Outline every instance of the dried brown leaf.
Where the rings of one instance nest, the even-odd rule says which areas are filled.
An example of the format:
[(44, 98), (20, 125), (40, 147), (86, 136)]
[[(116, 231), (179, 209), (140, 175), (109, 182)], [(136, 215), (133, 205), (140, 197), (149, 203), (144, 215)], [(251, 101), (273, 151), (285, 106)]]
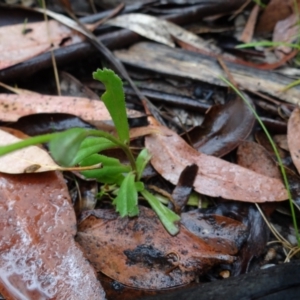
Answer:
[(0, 261), (0, 292), (7, 299), (74, 299), (105, 299), (104, 293), (93, 270), (74, 241), (74, 236), (76, 232), (76, 220), (66, 185), (60, 173), (48, 172), (40, 174), (11, 175), (5, 174), (0, 174)]
[(206, 155), (198, 152), (191, 147), (181, 138), (176, 133), (165, 127), (160, 126), (159, 133), (146, 136), (146, 147), (152, 156), (151, 162), (155, 169), (166, 179), (172, 183), (176, 184), (181, 173), (185, 166), (192, 164), (198, 165), (199, 171), (194, 183), (194, 187), (197, 192), (210, 196), (243, 201), (252, 202), (281, 201), (287, 199), (287, 193), (284, 186), (280, 180), (267, 177), (215, 157)]

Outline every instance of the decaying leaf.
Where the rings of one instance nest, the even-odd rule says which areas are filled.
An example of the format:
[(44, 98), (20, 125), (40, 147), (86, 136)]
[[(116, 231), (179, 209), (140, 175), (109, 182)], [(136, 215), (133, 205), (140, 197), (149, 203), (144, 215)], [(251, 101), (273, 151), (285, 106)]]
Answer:
[(214, 197), (221, 197), (229, 199), (251, 202), (281, 201), (287, 199), (287, 193), (284, 186), (280, 180), (267, 177), (215, 157), (200, 153), (191, 147), (173, 131), (165, 127), (157, 126), (159, 133), (154, 133), (146, 137), (146, 147), (152, 156), (151, 162), (155, 169), (166, 179), (172, 183), (176, 184), (181, 173), (185, 166), (192, 164), (198, 165), (199, 171), (194, 183), (194, 187), (197, 192)]
[(229, 101), (224, 105), (215, 105), (208, 111), (202, 124), (196, 127), (187, 133), (191, 142), (195, 149), (202, 153), (217, 156), (223, 156), (231, 151), (235, 148), (245, 139), (246, 139), (251, 132), (255, 121), (254, 115), (244, 101), (240, 97), (236, 97)]
[(291, 115), (291, 116), (288, 122), (288, 134), (287, 138), (288, 140), (288, 144), (290, 151), (292, 159), (299, 173), (300, 173), (300, 109), (296, 108)]
[(62, 40), (68, 38), (68, 44), (82, 41), (83, 38), (65, 26), (54, 20), (50, 20), (49, 22), (39, 22), (27, 24), (19, 24), (0, 27), (0, 38), (1, 42), (0, 47), (0, 70), (24, 61), (28, 59), (36, 56), (50, 49), (52, 44), (54, 47), (58, 47)]
[[(6, 155), (0, 157), (0, 172), (12, 174), (16, 174), (29, 173), (50, 171), (63, 169), (55, 163), (48, 153), (44, 150), (37, 146), (29, 146), (31, 147), (24, 148), (17, 151), (12, 152)], [(0, 146), (12, 144), (22, 140), (9, 133), (0, 129)]]
[[(110, 120), (111, 118), (103, 102), (96, 100), (91, 100), (86, 98), (66, 97), (43, 95), (22, 95), (0, 94), (0, 119), (3, 121), (17, 121), (20, 117), (36, 113), (69, 113), (78, 116), (87, 121), (92, 120), (100, 121), (101, 120)], [(137, 117), (143, 114), (133, 110), (127, 110), (128, 117)]]
[(93, 270), (74, 241), (74, 236), (76, 232), (76, 220), (66, 185), (60, 173), (46, 172), (48, 173), (15, 175), (1, 174), (0, 179), (0, 266), (0, 292), (7, 299), (62, 299), (66, 300), (89, 299), (105, 299), (104, 293), (97, 279)]
[(156, 215), (151, 209), (144, 207), (139, 207), (140, 213), (139, 218), (121, 218), (111, 210), (100, 210), (90, 211), (91, 215), (81, 222), (77, 236), (77, 240), (84, 250), (86, 255), (97, 271), (101, 272), (125, 285), (145, 289), (159, 289), (172, 287), (186, 284), (196, 279), (198, 275), (206, 271), (215, 265), (223, 262), (231, 263), (234, 257), (216, 251), (205, 242), (188, 231), (182, 226), (178, 235), (172, 237), (166, 231)]
[(247, 227), (240, 222), (231, 218), (223, 216), (211, 214), (206, 214), (197, 210), (186, 212), (181, 214), (181, 223), (191, 232), (197, 236), (202, 239), (207, 243), (214, 249), (222, 253), (226, 253), (230, 255), (235, 255), (240, 249), (242, 245), (248, 237), (248, 231)]

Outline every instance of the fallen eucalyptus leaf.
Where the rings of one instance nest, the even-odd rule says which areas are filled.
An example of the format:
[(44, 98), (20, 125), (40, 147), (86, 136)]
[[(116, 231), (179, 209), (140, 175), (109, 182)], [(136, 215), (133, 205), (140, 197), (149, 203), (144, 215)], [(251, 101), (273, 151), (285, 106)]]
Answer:
[(160, 133), (154, 133), (146, 137), (146, 147), (152, 156), (151, 162), (154, 167), (162, 176), (173, 184), (177, 184), (180, 175), (185, 166), (192, 164), (198, 165), (199, 169), (198, 173), (194, 182), (194, 187), (197, 192), (214, 197), (221, 197), (228, 199), (251, 202), (281, 201), (287, 199), (287, 193), (281, 180), (267, 177), (221, 159), (198, 152), (187, 144), (184, 140), (171, 130), (162, 126), (156, 126)]
[(104, 292), (91, 266), (74, 240), (74, 236), (76, 232), (76, 219), (67, 187), (60, 172), (48, 172), (40, 174), (24, 174), (18, 175), (0, 174), (0, 233), (1, 237), (0, 244), (0, 292), (7, 299), (59, 299), (63, 300), (90, 299), (96, 300), (105, 299)]
[(101, 272), (125, 285), (143, 289), (157, 289), (168, 288), (180, 285), (184, 285), (196, 279), (198, 275), (206, 271), (215, 265), (224, 262), (232, 263), (233, 257), (216, 251), (199, 238), (192, 234), (183, 227), (181, 227), (180, 232), (174, 237), (170, 236), (163, 226), (155, 213), (150, 209), (140, 206), (140, 213), (138, 218), (122, 218), (110, 210), (98, 210), (90, 211), (90, 215), (79, 224), (79, 229), (76, 239), (85, 251), (87, 257), (98, 272)]

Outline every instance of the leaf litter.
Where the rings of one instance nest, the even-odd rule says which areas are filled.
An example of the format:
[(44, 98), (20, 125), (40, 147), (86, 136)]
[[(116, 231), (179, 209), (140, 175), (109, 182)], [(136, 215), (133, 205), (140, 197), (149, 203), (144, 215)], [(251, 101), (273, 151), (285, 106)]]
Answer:
[(150, 289), (162, 289), (187, 284), (196, 279), (198, 275), (213, 267), (215, 264), (224, 263), (233, 263), (234, 257), (220, 251), (216, 250), (201, 239), (197, 237), (182, 226), (178, 235), (173, 237), (167, 233), (157, 216), (153, 211), (148, 208), (140, 206), (140, 214), (138, 218), (120, 218), (116, 213), (111, 210), (95, 210), (90, 212), (86, 212), (86, 217), (79, 225), (76, 241), (84, 248), (87, 257), (98, 272), (101, 272), (125, 285), (137, 288)]
[[(199, 231), (200, 235), (198, 239), (189, 232), (181, 225), (181, 234), (190, 241), (187, 245), (198, 245), (206, 250), (202, 253), (197, 253), (192, 256), (178, 252), (184, 249), (183, 245), (181, 249), (171, 244), (174, 253), (170, 253), (163, 243), (172, 237), (167, 236), (156, 241), (144, 240), (142, 245), (132, 243), (124, 246), (120, 251), (124, 250), (122, 254), (118, 252), (118, 245), (112, 241), (116, 236), (118, 240), (126, 239), (123, 235), (119, 235), (121, 230), (127, 229), (127, 225), (143, 236), (144, 232), (139, 232), (143, 226), (143, 222), (154, 220), (154, 232), (160, 232), (155, 225), (160, 224), (153, 212), (145, 208), (141, 208), (142, 212), (140, 218), (128, 219), (122, 219), (115, 214), (108, 211), (93, 211), (80, 225), (82, 230), (78, 234), (78, 240), (83, 242), (83, 246), (89, 249), (95, 248), (98, 252), (93, 253), (87, 252), (94, 264), (97, 268), (106, 270), (106, 266), (101, 262), (102, 249), (99, 251), (98, 238), (102, 244), (105, 254), (104, 260), (110, 258), (111, 253), (106, 254), (108, 244), (112, 243), (114, 249), (125, 262), (125, 269), (135, 274), (136, 270), (146, 280), (142, 282), (133, 275), (129, 279), (122, 275), (113, 274), (112, 278), (118, 277), (125, 284), (132, 286), (144, 285), (151, 288), (164, 285), (169, 286), (183, 285), (196, 279), (198, 275), (209, 269), (216, 263), (233, 263), (233, 257), (243, 244), (248, 235), (249, 227), (239, 221), (219, 215), (221, 210), (204, 214), (204, 218), (198, 211), (189, 212), (188, 215), (193, 215), (195, 224), (200, 220), (200, 224), (193, 232)], [(151, 134), (147, 137), (148, 143), (155, 141), (153, 147), (158, 147), (152, 158), (152, 162), (157, 167), (159, 163), (155, 159), (155, 155), (161, 156), (164, 150), (169, 154), (175, 148), (173, 156), (177, 156), (175, 160), (171, 155), (171, 160), (160, 161), (162, 168), (171, 161), (171, 165), (175, 170), (175, 177), (180, 178), (181, 168), (187, 161), (190, 165), (196, 160), (199, 169), (195, 185), (195, 189), (204, 193), (216, 195), (231, 199), (234, 189), (237, 189), (239, 200), (249, 199), (256, 202), (258, 199), (263, 201), (282, 200), (287, 195), (280, 180), (272, 181), (270, 177), (278, 178), (277, 175), (264, 174), (264, 178), (258, 175), (259, 171), (249, 173), (236, 165), (228, 163), (200, 153), (201, 159), (197, 157), (194, 151), (190, 152), (191, 147), (186, 147), (180, 139), (178, 146), (174, 148), (173, 140), (168, 146), (168, 141), (174, 139), (178, 142), (177, 135), (158, 125), (154, 129), (150, 125), (151, 130), (144, 130), (145, 134)], [(265, 228), (258, 231), (250, 226), (250, 232), (252, 229), (252, 236), (244, 246), (250, 243), (254, 244), (257, 238), (261, 237), (258, 247), (263, 248), (266, 241)], [(245, 210), (240, 203), (231, 202), (227, 205), (228, 211), (224, 209), (223, 213), (232, 216), (236, 206), (237, 215), (245, 215)], [(252, 253), (241, 263), (240, 259), (234, 260), (244, 266), (261, 250), (251, 249)], [(254, 179), (254, 175), (259, 178), (254, 183), (254, 190), (250, 189), (245, 182), (247, 177), (249, 182)], [(99, 226), (105, 227), (105, 232), (113, 232), (109, 238), (96, 230)], [(226, 230), (222, 227), (223, 223), (232, 228), (233, 236), (226, 236)], [(154, 269), (146, 279), (144, 270), (148, 270), (149, 266)], [(118, 259), (112, 260), (115, 264), (111, 267), (118, 270), (124, 266), (117, 266)], [(158, 276), (163, 282), (158, 283), (151, 276)], [(171, 35), (170, 42), (174, 39), (177, 43), (178, 38)], [(182, 213), (182, 224), (187, 214)], [(259, 221), (257, 226), (263, 227), (263, 222)], [(124, 230), (125, 235), (134, 235)], [(250, 222), (255, 224), (257, 216)], [(168, 177), (167, 173), (161, 172), (163, 176)], [(176, 179), (170, 181), (177, 185)], [(190, 153), (192, 158), (185, 159)], [(208, 252), (210, 256), (210, 261), (206, 256)], [(268, 184), (271, 184), (269, 189), (265, 189)], [(242, 142), (240, 140), (232, 149)], [(129, 249), (127, 245), (136, 246)], [(116, 228), (118, 233), (109, 227)], [(220, 194), (218, 188), (221, 183)], [(267, 190), (261, 193), (260, 189)], [(239, 151), (243, 151), (241, 145)], [(245, 207), (253, 207), (246, 204)], [(110, 275), (110, 269), (106, 272)], [(4, 103), (3, 108), (8, 104)], [(216, 171), (218, 167), (221, 171)], [(240, 176), (240, 180), (235, 179)], [(274, 192), (269, 192), (274, 188)], [(192, 226), (189, 231), (193, 231)], [(180, 272), (182, 276), (177, 276)], [(22, 178), (22, 174), (18, 179)], [(212, 184), (215, 180), (216, 184)]]
[(0, 224), (1, 237), (0, 246), (0, 292), (7, 299), (105, 299), (104, 292), (96, 278), (94, 271), (84, 257), (81, 250), (74, 241), (74, 236), (76, 232), (76, 219), (66, 185), (61, 174), (56, 172), (46, 172), (48, 173), (36, 174), (10, 175), (1, 173), (0, 178)]
[(197, 192), (214, 197), (219, 197), (241, 201), (252, 202), (282, 201), (287, 199), (287, 193), (281, 180), (268, 177), (257, 173), (221, 159), (198, 152), (190, 146), (179, 136), (174, 131), (162, 126), (155, 126), (159, 133), (153, 133), (145, 138), (145, 143), (146, 147), (152, 156), (151, 162), (156, 171), (173, 184), (176, 184), (184, 166), (192, 164), (198, 165), (199, 169), (197, 176), (194, 182), (194, 187)]

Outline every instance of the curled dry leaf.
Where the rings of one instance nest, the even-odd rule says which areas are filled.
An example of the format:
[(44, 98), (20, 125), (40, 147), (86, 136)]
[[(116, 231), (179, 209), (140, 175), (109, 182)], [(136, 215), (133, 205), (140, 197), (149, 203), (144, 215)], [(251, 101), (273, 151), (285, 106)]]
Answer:
[(0, 28), (0, 38), (1, 42), (0, 47), (0, 70), (14, 65), (36, 56), (50, 49), (52, 44), (56, 47), (58, 47), (63, 39), (69, 39), (68, 44), (82, 41), (83, 38), (65, 26), (54, 20), (51, 20), (47, 22), (38, 22), (27, 24), (26, 23), (14, 25), (4, 26)]
[(288, 122), (288, 137), (287, 135), (288, 144), (290, 151), (292, 159), (298, 171), (299, 174), (300, 172), (300, 109), (296, 108), (291, 115), (291, 116)]
[(194, 182), (194, 187), (197, 192), (214, 197), (222, 197), (226, 199), (230, 199), (251, 202), (281, 201), (287, 199), (287, 193), (282, 183), (279, 179), (275, 179), (264, 176), (224, 160), (198, 152), (187, 144), (184, 140), (171, 130), (162, 126), (156, 126), (160, 133), (154, 133), (146, 137), (146, 147), (152, 156), (151, 162), (155, 169), (166, 179), (172, 183), (176, 184), (181, 173), (185, 166), (192, 164), (198, 165), (199, 169), (198, 173)]
[[(199, 152), (216, 156), (223, 156), (234, 149), (245, 139), (246, 139), (251, 132), (255, 121), (254, 115), (244, 101), (240, 97), (236, 97), (229, 101), (224, 105), (215, 105), (209, 109), (201, 126), (197, 126), (187, 133), (192, 144)], [(252, 102), (249, 98), (248, 101)]]
[[(31, 146), (10, 153), (0, 157), (0, 172), (12, 174), (16, 174), (29, 173), (50, 171), (63, 169), (55, 163), (48, 153), (44, 150), (37, 146)], [(22, 140), (9, 133), (0, 129), (0, 146), (12, 144)]]
[(79, 231), (77, 234), (77, 240), (84, 250), (86, 255), (97, 271), (101, 272), (125, 285), (145, 289), (159, 289), (172, 287), (187, 284), (196, 279), (198, 275), (206, 271), (216, 264), (233, 262), (233, 257), (216, 251), (205, 242), (191, 233), (183, 227), (181, 227), (179, 234), (174, 237), (169, 235), (154, 212), (150, 208), (140, 207), (140, 214), (138, 218), (121, 218), (110, 210), (99, 210), (91, 211), (91, 215), (84, 220), (79, 226)]
[[(3, 121), (17, 121), (20, 117), (37, 113), (69, 113), (78, 116), (87, 121), (92, 120), (98, 121), (103, 120), (112, 120), (102, 101), (96, 100), (91, 100), (87, 98), (70, 97), (62, 96), (38, 95), (22, 95), (0, 94), (0, 119)], [(135, 110), (127, 110), (128, 117), (138, 117), (143, 115)]]
[(0, 179), (0, 278), (0, 293), (7, 299), (62, 299), (66, 300), (89, 299), (105, 299), (104, 292), (93, 270), (74, 241), (74, 236), (76, 232), (76, 220), (66, 185), (60, 173), (46, 172), (48, 173), (15, 175), (1, 174)]

